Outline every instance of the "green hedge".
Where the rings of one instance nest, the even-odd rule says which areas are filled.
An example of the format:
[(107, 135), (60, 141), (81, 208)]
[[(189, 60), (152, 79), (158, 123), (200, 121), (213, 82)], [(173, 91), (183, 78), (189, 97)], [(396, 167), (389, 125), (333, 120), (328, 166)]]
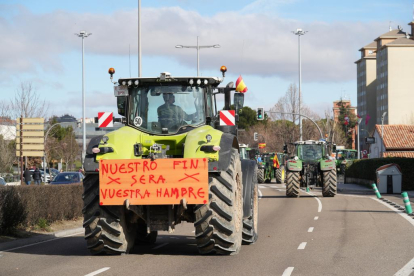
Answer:
[(414, 190), (414, 158), (408, 158), (391, 157), (387, 158), (383, 158), (367, 159), (355, 160), (353, 164), (349, 166), (346, 170), (346, 177), (356, 178), (370, 180), (376, 180), (376, 169), (382, 166), (387, 164), (394, 163), (399, 165), (402, 171), (402, 190)]
[(34, 225), (41, 219), (46, 219), (49, 223), (61, 220), (70, 220), (82, 216), (82, 207), (83, 209), (82, 195), (83, 189), (82, 184), (72, 184), (68, 185), (52, 185), (8, 186), (0, 188), (0, 215), (0, 233), (6, 234), (12, 232), (19, 225), (26, 227)]

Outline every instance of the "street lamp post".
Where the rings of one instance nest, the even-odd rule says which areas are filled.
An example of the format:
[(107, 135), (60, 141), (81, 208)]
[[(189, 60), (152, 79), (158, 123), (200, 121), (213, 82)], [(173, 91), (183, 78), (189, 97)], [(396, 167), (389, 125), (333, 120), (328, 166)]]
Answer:
[(138, 77), (141, 77), (141, 54), (142, 56), (141, 47), (141, 0), (138, 0)]
[(302, 129), (301, 110), (301, 49), (300, 38), (301, 36), (306, 34), (308, 31), (303, 31), (302, 29), (298, 29), (295, 31), (293, 31), (291, 32), (298, 36), (298, 50), (299, 68), (299, 113), (299, 120), (300, 136), (300, 140), (302, 140)]
[(174, 47), (179, 48), (192, 48), (197, 49), (197, 76), (199, 76), (199, 50), (203, 48), (220, 48), (220, 46), (219, 44), (211, 45), (205, 45), (201, 46), (199, 45), (198, 36), (197, 37), (197, 45), (195, 46), (191, 46), (177, 45)]
[(385, 145), (383, 137), (384, 137), (384, 129), (383, 127), (385, 116), (387, 113), (388, 112), (384, 112), (382, 115), (381, 120), (381, 137), (382, 141), (381, 150), (381, 155), (383, 155)]
[(357, 147), (358, 151), (357, 158), (360, 159), (360, 125), (362, 121), (362, 118), (358, 118), (358, 132)]
[(44, 152), (43, 168), (44, 172), (44, 179), (46, 183), (46, 163), (47, 165), (46, 158), (46, 152), (47, 138), (49, 133), (52, 128), (58, 125), (62, 126), (62, 123), (56, 123), (52, 125), (51, 126), (48, 130), (45, 135), (44, 148), (45, 149)]
[(82, 169), (83, 167), (83, 161), (85, 157), (86, 149), (86, 132), (85, 113), (85, 101), (84, 82), (84, 38), (89, 37), (87, 36), (92, 35), (92, 33), (88, 33), (85, 31), (80, 31), (80, 33), (75, 35), (82, 38), (82, 108), (83, 134), (83, 141), (82, 160)]

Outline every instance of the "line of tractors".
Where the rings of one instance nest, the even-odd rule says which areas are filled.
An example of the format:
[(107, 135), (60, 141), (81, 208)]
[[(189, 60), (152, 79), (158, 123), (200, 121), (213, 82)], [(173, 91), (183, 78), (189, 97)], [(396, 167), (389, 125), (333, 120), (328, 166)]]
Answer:
[[(299, 197), (301, 187), (308, 191), (316, 187), (321, 187), (323, 197), (334, 197), (337, 192), (337, 163), (331, 153), (336, 151), (336, 145), (322, 141), (308, 140), (306, 141), (298, 141), (292, 144), (293, 151), (288, 153), (288, 145), (284, 145), (284, 152), (270, 152), (260, 153), (259, 150), (248, 148), (247, 145), (241, 145), (249, 155), (249, 158), (256, 160), (258, 168), (257, 173), (257, 183), (270, 183), (274, 177), (277, 183), (286, 183), (286, 197)], [(344, 170), (344, 161), (338, 164), (341, 171)]]

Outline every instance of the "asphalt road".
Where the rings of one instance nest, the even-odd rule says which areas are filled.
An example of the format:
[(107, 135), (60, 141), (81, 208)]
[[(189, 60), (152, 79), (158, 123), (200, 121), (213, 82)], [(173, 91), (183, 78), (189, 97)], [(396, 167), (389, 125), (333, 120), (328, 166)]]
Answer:
[(173, 234), (161, 232), (155, 245), (135, 247), (129, 255), (117, 256), (90, 256), (82, 233), (70, 236), (0, 252), (0, 275), (126, 275), (308, 275), (396, 275), (408, 275), (413, 271), (414, 263), (414, 220), (402, 213), (397, 213), (396, 209), (377, 200), (372, 196), (349, 194), (339, 194), (333, 198), (323, 198), (319, 189), (309, 194), (302, 192), (300, 198), (286, 198), (284, 186), (275, 183), (259, 185), (261, 193), (259, 217), (259, 238), (256, 244), (243, 246), (240, 254), (233, 256), (199, 256), (195, 245), (193, 224), (179, 224)]

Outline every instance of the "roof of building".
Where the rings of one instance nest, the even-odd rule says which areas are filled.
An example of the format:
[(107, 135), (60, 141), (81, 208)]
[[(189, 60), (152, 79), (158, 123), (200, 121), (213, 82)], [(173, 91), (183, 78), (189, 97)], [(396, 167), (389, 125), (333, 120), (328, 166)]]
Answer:
[(414, 151), (388, 151), (390, 152), (385, 152), (383, 153), (383, 157), (399, 157), (410, 158), (414, 158)]
[(389, 47), (390, 46), (407, 45), (414, 46), (414, 40), (406, 38), (407, 37), (402, 37), (400, 38), (399, 38), (385, 45), (385, 46)]
[(377, 41), (380, 39), (387, 38), (392, 38), (405, 37), (406, 35), (406, 33), (401, 29), (396, 29), (391, 31), (390, 31), (381, 35), (374, 40)]
[[(399, 149), (405, 149), (410, 150), (411, 148), (414, 152), (414, 125), (384, 125), (384, 145), (386, 150)], [(379, 134), (380, 138), (382, 136), (381, 129), (381, 125), (375, 125), (376, 130)]]
[(374, 41), (370, 43), (358, 50), (361, 51), (365, 49), (376, 49), (377, 47), (377, 43)]

